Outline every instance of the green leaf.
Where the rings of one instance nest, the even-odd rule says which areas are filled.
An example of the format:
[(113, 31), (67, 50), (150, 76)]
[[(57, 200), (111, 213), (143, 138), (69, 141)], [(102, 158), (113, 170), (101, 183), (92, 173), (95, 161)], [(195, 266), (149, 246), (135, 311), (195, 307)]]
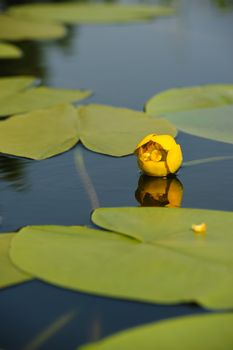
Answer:
[(133, 110), (108, 106), (91, 104), (87, 106), (81, 106), (78, 111), (80, 130), (80, 138), (85, 147), (95, 152), (116, 156), (123, 156), (133, 153), (138, 142), (145, 136), (151, 133), (176, 135), (176, 130), (170, 123), (165, 120), (160, 118), (156, 119), (142, 112), (135, 111)]
[(130, 329), (108, 337), (98, 342), (88, 345), (81, 346), (80, 350), (117, 350), (121, 349), (128, 350), (178, 350), (182, 349), (197, 350), (217, 350), (221, 349), (228, 350), (232, 350), (233, 338), (232, 327), (233, 317), (233, 313), (216, 314), (182, 317), (150, 324)]
[(65, 27), (61, 25), (52, 23), (39, 22), (37, 21), (14, 17), (4, 14), (0, 14), (0, 40), (37, 40), (54, 39), (63, 37), (66, 33)]
[(0, 132), (1, 136), (0, 141), (0, 152), (8, 154), (40, 160), (44, 159), (63, 152), (74, 146), (79, 141), (77, 122), (77, 117), (75, 108), (70, 105), (59, 105), (52, 108), (44, 110), (40, 110), (17, 116), (17, 115), (0, 122)]
[(150, 20), (157, 16), (165, 16), (173, 14), (174, 11), (171, 7), (161, 6), (133, 5), (106, 4), (81, 4), (65, 2), (58, 4), (27, 4), (11, 7), (9, 13), (21, 18), (26, 18), (46, 21), (55, 21), (69, 23), (74, 23), (78, 24), (83, 23), (110, 23), (133, 22), (143, 20)]
[(12, 285), (24, 282), (29, 280), (31, 277), (20, 270), (12, 263), (8, 255), (9, 250), (11, 241), (12, 239), (15, 235), (14, 233), (0, 233), (0, 289), (3, 288), (8, 287)]
[(190, 111), (186, 111), (174, 113), (166, 113), (162, 115), (171, 122), (179, 129), (187, 133), (217, 141), (229, 143), (233, 143), (233, 105), (223, 106), (223, 107), (203, 109)]
[(164, 113), (171, 112), (175, 112), (196, 109), (201, 109), (214, 107), (223, 106), (227, 104), (233, 104), (233, 85), (217, 85), (206, 85), (193, 87), (172, 89), (164, 91), (156, 95), (147, 101), (145, 108), (146, 112), (151, 115), (156, 116), (164, 115)]
[(22, 91), (31, 85), (36, 81), (36, 77), (27, 76), (29, 77), (23, 76), (15, 76), (11, 77), (4, 77), (0, 78), (0, 100), (4, 101), (5, 98), (11, 95), (13, 95), (21, 91)]
[[(17, 266), (40, 279), (59, 286), (76, 290), (107, 296), (156, 303), (163, 303), (167, 304), (185, 302), (197, 302), (206, 307), (216, 309), (229, 308), (233, 306), (232, 294), (233, 290), (233, 258), (232, 254), (233, 238), (232, 232), (233, 218), (233, 213), (229, 212), (191, 209), (151, 208), (110, 208), (95, 210), (92, 218), (93, 222), (102, 227), (111, 230), (112, 232), (90, 229), (85, 227), (37, 226), (23, 228), (14, 239), (11, 252), (11, 257)], [(192, 224), (198, 224), (205, 221), (207, 228), (206, 234), (196, 234), (191, 229)]]
[(12, 58), (14, 59), (16, 58), (20, 58), (22, 56), (22, 52), (21, 49), (14, 45), (0, 42), (0, 59)]
[(76, 90), (60, 89), (44, 87), (39, 87), (32, 89), (28, 90), (12, 95), (7, 98), (2, 99), (0, 94), (0, 117), (3, 116), (21, 113), (46, 108), (58, 104), (66, 103), (70, 102), (77, 101), (84, 99), (90, 96), (91, 92), (87, 90)]

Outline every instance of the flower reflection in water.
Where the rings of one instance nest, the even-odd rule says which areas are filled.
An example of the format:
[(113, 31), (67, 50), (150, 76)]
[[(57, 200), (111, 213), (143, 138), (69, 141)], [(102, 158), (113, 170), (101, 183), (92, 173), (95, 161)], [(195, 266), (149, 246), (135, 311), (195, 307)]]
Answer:
[(138, 182), (138, 187), (135, 193), (135, 196), (138, 202), (143, 206), (171, 207), (173, 208), (181, 206), (183, 195), (183, 186), (181, 182), (175, 177), (161, 178), (152, 177), (144, 175), (141, 175)]

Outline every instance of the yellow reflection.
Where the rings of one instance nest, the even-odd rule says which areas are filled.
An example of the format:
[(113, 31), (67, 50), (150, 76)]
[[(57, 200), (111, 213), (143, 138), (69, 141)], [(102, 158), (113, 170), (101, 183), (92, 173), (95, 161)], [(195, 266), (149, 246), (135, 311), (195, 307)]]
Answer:
[(176, 177), (168, 178), (160, 178), (152, 177), (144, 175), (141, 175), (138, 183), (138, 187), (135, 193), (135, 196), (138, 202), (143, 206), (171, 207), (180, 207), (182, 202), (183, 194), (183, 187), (180, 181)]

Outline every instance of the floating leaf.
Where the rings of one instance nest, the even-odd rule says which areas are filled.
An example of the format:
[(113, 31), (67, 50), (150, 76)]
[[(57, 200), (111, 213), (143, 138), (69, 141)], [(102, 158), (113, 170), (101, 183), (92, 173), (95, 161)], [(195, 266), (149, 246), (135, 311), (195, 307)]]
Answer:
[(5, 43), (0, 42), (0, 59), (11, 58), (20, 58), (22, 55), (22, 51), (16, 46), (11, 44)]
[(78, 111), (80, 130), (80, 138), (85, 147), (93, 151), (114, 156), (123, 156), (133, 153), (138, 142), (146, 135), (150, 133), (176, 135), (176, 130), (170, 123), (165, 120), (160, 118), (156, 119), (151, 117), (145, 113), (132, 110), (102, 105), (91, 104), (87, 106), (81, 106)]
[(0, 97), (0, 116), (10, 115), (25, 112), (46, 108), (54, 105), (59, 104), (82, 100), (90, 96), (91, 92), (87, 90), (76, 90), (60, 89), (44, 87), (40, 87), (28, 90), (12, 95), (7, 98), (1, 99)]
[(223, 106), (227, 104), (233, 104), (233, 85), (217, 85), (206, 85), (187, 88), (180, 88), (167, 90), (158, 94), (153, 97), (146, 103), (145, 108), (146, 112), (151, 115), (156, 116), (164, 115), (164, 113), (171, 112), (175, 112), (194, 109), (201, 109), (214, 107)]
[[(156, 119), (141, 112), (125, 109), (99, 105), (95, 105), (83, 106), (76, 110), (69, 105), (65, 107), (60, 105), (50, 109), (36, 111), (23, 115), (16, 115), (0, 123), (0, 131), (3, 135), (0, 141), (0, 152), (18, 156), (36, 159), (44, 159), (60, 153), (72, 147), (80, 139), (87, 148), (93, 151), (115, 156), (121, 156), (133, 153), (135, 146), (141, 138), (150, 132), (163, 133), (170, 134), (175, 136), (176, 130), (169, 122), (160, 118)], [(91, 93), (87, 91), (81, 92), (79, 91), (50, 89), (46, 88), (39, 88), (12, 95), (0, 100), (0, 115), (4, 116), (15, 111), (19, 112), (25, 109), (32, 109), (41, 107), (61, 101), (67, 101), (84, 97)], [(67, 121), (65, 115), (68, 114)]]
[[(110, 208), (95, 210), (92, 218), (94, 223), (115, 232), (95, 230), (84, 227), (38, 226), (23, 228), (13, 241), (11, 257), (20, 268), (40, 279), (59, 286), (106, 296), (156, 303), (174, 303), (195, 301), (209, 308), (229, 308), (233, 306), (232, 294), (233, 290), (233, 281), (232, 277), (233, 263), (232, 251), (233, 241), (232, 229), (233, 221), (233, 213), (229, 212), (204, 210), (160, 208)], [(205, 222), (207, 226), (207, 231), (205, 235), (199, 235), (192, 232), (191, 225)]]
[(27, 76), (14, 76), (12, 77), (4, 77), (0, 78), (0, 100), (2, 100), (1, 104), (2, 103), (6, 97), (22, 91), (34, 83), (36, 79), (35, 77)]
[(221, 349), (228, 350), (232, 350), (233, 338), (232, 327), (233, 317), (233, 313), (226, 314), (194, 315), (196, 316), (181, 317), (174, 319), (153, 323), (128, 330), (115, 334), (95, 343), (81, 346), (80, 350), (117, 350), (121, 349), (134, 350), (155, 350), (166, 350), (170, 349), (175, 350), (183, 349), (196, 350), (205, 350), (209, 349), (216, 350)]
[(39, 160), (44, 159), (63, 152), (71, 148), (77, 143), (79, 138), (78, 133), (76, 109), (70, 105), (59, 105), (49, 109), (36, 111), (12, 117), (0, 122), (0, 132), (1, 136), (0, 141), (0, 152), (13, 155), (35, 159)]
[(233, 143), (233, 105), (223, 106), (223, 107), (203, 109), (199, 109), (174, 113), (167, 113), (163, 114), (170, 122), (175, 124), (177, 128), (187, 133), (206, 138), (213, 140), (218, 141), (229, 143)]
[(24, 282), (30, 279), (31, 277), (20, 270), (12, 263), (8, 255), (9, 250), (11, 241), (12, 239), (15, 235), (14, 233), (7, 233), (5, 234), (1, 233), (0, 236), (0, 288), (8, 287), (15, 284)]
[(62, 25), (50, 23), (40, 22), (33, 20), (28, 20), (10, 16), (5, 14), (0, 14), (0, 40), (21, 40), (52, 39), (59, 38), (63, 37), (66, 33), (65, 27), (62, 26)]
[(171, 7), (161, 6), (133, 5), (106, 4), (80, 4), (65, 2), (67, 3), (53, 4), (27, 4), (11, 7), (9, 13), (22, 18), (26, 18), (46, 21), (55, 21), (69, 23), (74, 23), (78, 24), (83, 23), (110, 23), (133, 22), (143, 20), (149, 20), (157, 16), (164, 16), (171, 15), (174, 11)]

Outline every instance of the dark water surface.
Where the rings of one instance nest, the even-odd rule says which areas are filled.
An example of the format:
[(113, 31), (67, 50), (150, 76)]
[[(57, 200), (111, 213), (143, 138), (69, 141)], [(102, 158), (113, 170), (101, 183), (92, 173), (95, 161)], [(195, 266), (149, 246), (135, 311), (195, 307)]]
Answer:
[[(20, 42), (25, 54), (24, 58), (18, 61), (0, 60), (0, 75), (35, 74), (47, 85), (68, 88), (82, 88), (93, 89), (94, 95), (86, 101), (107, 104), (142, 110), (147, 99), (156, 93), (172, 87), (194, 85), (208, 83), (233, 83), (233, 26), (233, 12), (218, 7), (218, 1), (203, 0), (176, 1), (179, 13), (175, 17), (159, 19), (148, 23), (124, 25), (97, 25), (69, 27), (68, 36), (62, 40), (47, 42)], [(95, 154), (78, 145), (73, 150), (48, 160), (39, 162), (0, 156), (0, 214), (2, 221), (0, 228), (2, 232), (14, 231), (25, 225), (40, 224), (75, 225), (83, 224), (90, 225), (91, 203), (74, 160), (74, 154), (78, 150), (82, 152), (87, 171), (95, 188), (101, 207), (126, 206), (136, 206), (140, 205), (134, 197), (140, 175), (134, 156), (116, 158)], [(137, 325), (180, 315), (207, 312), (196, 305), (163, 306), (116, 300), (76, 293), (54, 287), (38, 281), (33, 281), (0, 291), (0, 348), (7, 350), (29, 349), (28, 344), (58, 318), (71, 311), (75, 312), (74, 318), (55, 335), (42, 345), (32, 349), (57, 350), (68, 350), (88, 341), (96, 340), (111, 333)], [(232, 210), (232, 177), (233, 163), (231, 159), (219, 162), (201, 165), (180, 169), (178, 177), (183, 186), (183, 207), (193, 207), (223, 210)], [(232, 155), (233, 147), (227, 144), (215, 142), (180, 133), (177, 141), (182, 145), (185, 161), (214, 156)]]

